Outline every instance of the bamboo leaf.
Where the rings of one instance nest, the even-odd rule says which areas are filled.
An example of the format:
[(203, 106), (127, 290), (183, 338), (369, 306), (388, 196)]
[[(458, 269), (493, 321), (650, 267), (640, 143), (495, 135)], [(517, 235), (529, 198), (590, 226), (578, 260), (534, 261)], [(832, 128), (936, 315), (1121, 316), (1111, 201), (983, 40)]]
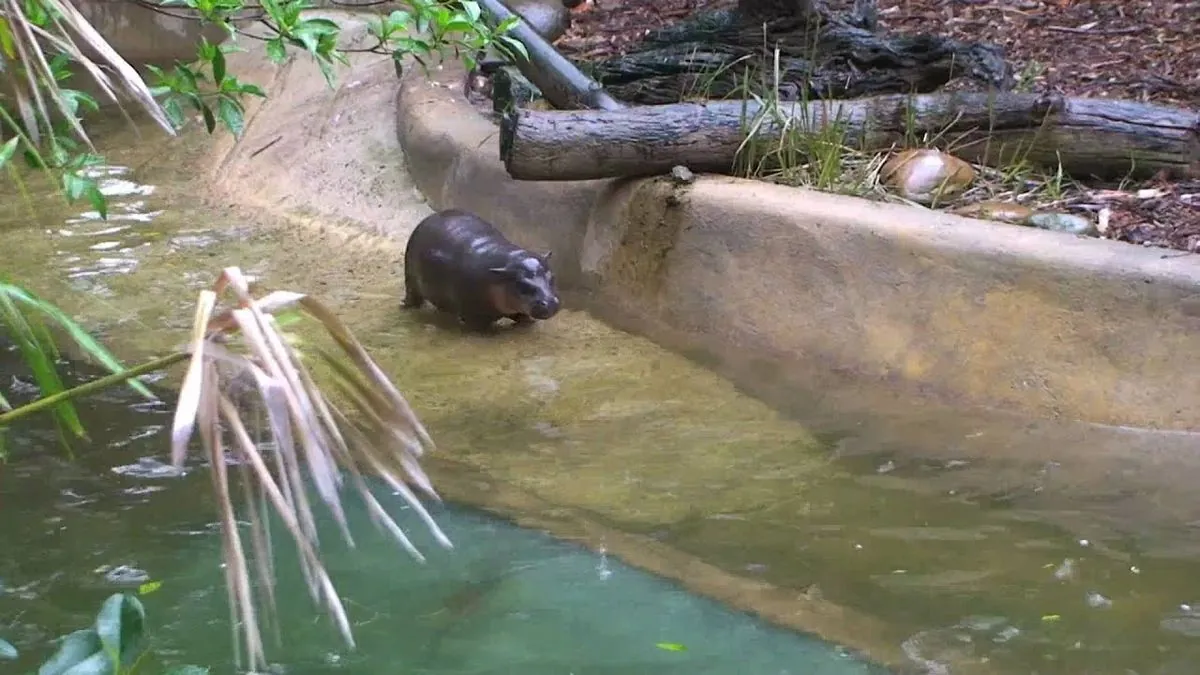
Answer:
[(186, 452), (186, 446), (193, 433), (199, 411), (201, 389), (204, 383), (202, 376), (204, 363), (205, 330), (216, 300), (216, 293), (209, 290), (201, 291), (194, 318), (192, 338), (190, 346), (192, 357), (182, 384), (172, 426), (172, 440), (171, 453), (173, 465), (181, 468)]
[(16, 151), (21, 138), (15, 136), (0, 146), (0, 168), (3, 168), (12, 158)]
[[(10, 283), (0, 283), (0, 293), (8, 295), (47, 316), (68, 333), (69, 337), (89, 356), (95, 359), (114, 374), (124, 373), (126, 369), (115, 356), (86, 330), (58, 307), (44, 300), (21, 287)], [(130, 379), (128, 385), (149, 400), (159, 400), (145, 385), (136, 380)]]

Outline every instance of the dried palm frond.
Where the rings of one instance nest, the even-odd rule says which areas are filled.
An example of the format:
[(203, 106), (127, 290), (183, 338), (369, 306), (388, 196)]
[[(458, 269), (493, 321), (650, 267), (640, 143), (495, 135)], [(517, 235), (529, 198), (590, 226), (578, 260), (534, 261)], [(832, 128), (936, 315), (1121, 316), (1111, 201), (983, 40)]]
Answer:
[[(4, 141), (9, 132), (24, 139), (31, 149), (38, 147), (43, 131), (51, 132), (53, 121), (46, 99), (50, 99), (76, 136), (91, 148), (92, 143), (74, 113), (52, 71), (47, 52), (65, 54), (84, 68), (108, 98), (120, 106), (122, 94), (147, 111), (155, 122), (172, 136), (176, 131), (143, 79), (131, 65), (116, 52), (69, 0), (0, 0), (0, 74), (11, 93), (23, 127), (19, 130), (5, 111), (7, 125), (0, 125), (0, 142)], [(31, 8), (45, 10), (49, 17), (43, 28), (26, 13)], [(98, 58), (93, 58), (84, 53), (84, 45)]]
[[(331, 512), (348, 544), (353, 545), (340, 498), (346, 479), (367, 505), (370, 516), (419, 561), (424, 558), (367, 487), (365, 474), (377, 475), (402, 496), (444, 547), (452, 546), (409, 485), (435, 499), (439, 498), (417, 460), (434, 444), (404, 398), (343, 323), (314, 297), (278, 290), (258, 299), (252, 297), (247, 279), (237, 267), (225, 268), (211, 290), (202, 291), (196, 310), (190, 347), (191, 359), (181, 389), (172, 432), (172, 462), (182, 468), (193, 432), (198, 429), (221, 514), (224, 559), (236, 644), (243, 638), (249, 667), (258, 670), (266, 666), (257, 610), (275, 615), (274, 580), (266, 518), (256, 505), (260, 499), (274, 509), (300, 552), (300, 565), (312, 598), (329, 613), (349, 646), (355, 645), (345, 610), (321, 561), (309, 487)], [(322, 325), (342, 353), (319, 349), (318, 354), (334, 373), (336, 385), (354, 410), (343, 410), (325, 395), (303, 363), (301, 353), (281, 333), (275, 313), (294, 307)], [(238, 531), (226, 460), (240, 467), (255, 564), (253, 575)], [(239, 385), (252, 391), (265, 414), (271, 450), (256, 442), (235, 399)], [(217, 296), (230, 290), (236, 306), (217, 312)], [(262, 607), (255, 603), (251, 588), (263, 589)]]

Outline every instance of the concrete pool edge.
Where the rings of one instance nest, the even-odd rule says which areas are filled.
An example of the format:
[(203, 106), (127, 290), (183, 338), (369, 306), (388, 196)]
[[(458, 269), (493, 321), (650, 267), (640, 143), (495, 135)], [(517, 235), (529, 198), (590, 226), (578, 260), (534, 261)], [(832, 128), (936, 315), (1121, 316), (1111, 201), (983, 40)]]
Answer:
[(462, 66), (452, 62), (429, 78), (415, 67), (402, 76), (397, 101), (397, 131), (414, 181), (434, 208), (461, 207), (477, 212), (524, 245), (554, 250), (561, 278), (584, 290), (584, 308), (677, 351), (701, 352), (717, 362), (757, 355), (766, 361), (819, 363), (838, 379), (889, 389), (898, 394), (1106, 424), (1168, 429), (1200, 429), (1200, 391), (1188, 386), (1190, 373), (1200, 370), (1200, 257), (977, 220), (910, 207), (725, 177), (703, 176), (688, 186), (664, 178), (544, 183), (511, 180), (497, 156), (497, 127), (461, 96)]

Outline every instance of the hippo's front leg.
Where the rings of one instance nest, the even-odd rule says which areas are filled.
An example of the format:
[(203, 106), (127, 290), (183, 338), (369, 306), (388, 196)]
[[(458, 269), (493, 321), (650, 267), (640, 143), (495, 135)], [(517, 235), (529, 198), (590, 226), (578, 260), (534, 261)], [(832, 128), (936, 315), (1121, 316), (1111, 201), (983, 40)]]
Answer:
[(495, 321), (497, 317), (491, 315), (475, 314), (462, 314), (459, 318), (468, 330), (480, 332), (487, 331)]

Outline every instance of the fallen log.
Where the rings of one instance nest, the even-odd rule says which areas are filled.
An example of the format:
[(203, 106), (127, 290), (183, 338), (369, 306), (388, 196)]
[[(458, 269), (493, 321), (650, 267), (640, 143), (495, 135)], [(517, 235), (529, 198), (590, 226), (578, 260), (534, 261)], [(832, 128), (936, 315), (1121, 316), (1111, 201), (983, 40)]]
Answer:
[[(751, 92), (761, 95), (769, 91), (783, 100), (853, 98), (899, 93), (931, 93), (955, 78), (966, 77), (991, 88), (1006, 89), (1013, 81), (1001, 47), (931, 35), (876, 35), (875, 3), (856, 0), (852, 11), (830, 7), (829, 3), (806, 0), (741, 0), (736, 7), (697, 14), (670, 26), (651, 31), (634, 50), (587, 65), (589, 72), (615, 96), (625, 101), (640, 104), (665, 104), (693, 98), (747, 98)], [(774, 68), (774, 50), (779, 49), (778, 71)]]
[(1022, 161), (1052, 170), (1060, 166), (1070, 177), (1110, 179), (1150, 176), (1161, 171), (1173, 176), (1200, 176), (1200, 112), (1132, 102), (1023, 94), (962, 92), (950, 94), (894, 95), (852, 100), (779, 103), (766, 107), (753, 101), (721, 101), (634, 107), (615, 112), (510, 110), (500, 118), (500, 155), (510, 176), (519, 180), (581, 180), (665, 174), (678, 164), (698, 172), (732, 174), (749, 129), (755, 129), (751, 142), (769, 148), (779, 143), (782, 133), (793, 134), (794, 146), (803, 148), (803, 141), (833, 131), (842, 145), (868, 152), (887, 150), (912, 138), (935, 137), (942, 140), (934, 144), (963, 159), (1005, 168)]
[(608, 94), (599, 83), (586, 75), (562, 55), (531, 26), (511, 12), (502, 0), (478, 0), (480, 4), (497, 26), (512, 17), (519, 18), (509, 34), (523, 43), (529, 56), (528, 60), (517, 58), (515, 64), (522, 74), (540, 90), (548, 102), (560, 109), (586, 108), (613, 111), (623, 109), (624, 105)]

